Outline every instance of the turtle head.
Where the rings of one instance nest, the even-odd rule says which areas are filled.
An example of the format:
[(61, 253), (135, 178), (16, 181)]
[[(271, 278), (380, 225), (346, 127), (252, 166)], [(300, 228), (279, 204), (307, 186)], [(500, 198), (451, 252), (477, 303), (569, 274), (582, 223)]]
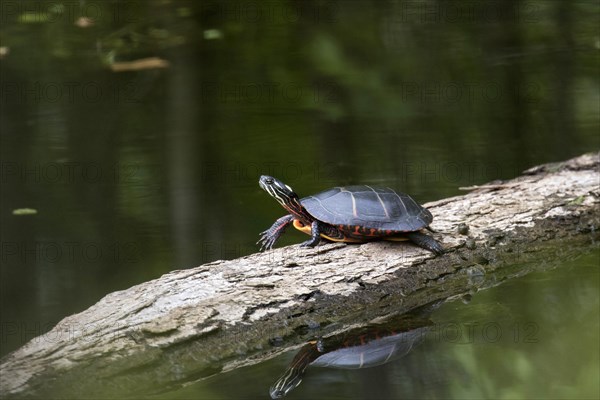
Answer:
[(310, 225), (314, 219), (306, 210), (302, 204), (300, 199), (296, 193), (287, 185), (281, 181), (271, 176), (264, 175), (260, 177), (259, 182), (260, 187), (268, 193), (274, 198), (291, 214), (305, 225)]
[(260, 187), (268, 193), (280, 203), (284, 208), (289, 209), (292, 204), (295, 203), (299, 204), (299, 197), (289, 186), (285, 184), (281, 181), (273, 177), (265, 175), (262, 175), (259, 180)]

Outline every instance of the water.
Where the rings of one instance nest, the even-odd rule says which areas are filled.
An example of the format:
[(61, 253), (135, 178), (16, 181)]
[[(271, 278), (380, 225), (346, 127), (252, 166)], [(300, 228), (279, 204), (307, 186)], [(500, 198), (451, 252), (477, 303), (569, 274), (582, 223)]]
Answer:
[[(4, 355), (49, 329), (66, 316), (85, 309), (107, 294), (176, 270), (218, 259), (229, 259), (256, 252), (258, 235), (284, 211), (257, 186), (260, 174), (277, 175), (303, 196), (338, 184), (359, 183), (395, 187), (423, 202), (460, 194), (459, 187), (513, 177), (534, 164), (560, 160), (599, 149), (598, 6), (596, 1), (466, 2), (265, 2), (259, 7), (256, 2), (85, 2), (62, 4), (43, 1), (3, 2), (1, 34), (1, 180), (0, 355)], [(169, 60), (170, 68), (112, 72), (109, 63), (152, 57)], [(281, 246), (306, 240), (300, 233), (288, 232), (280, 242)], [(253, 370), (247, 379), (263, 394), (261, 370)], [(79, 15), (94, 16), (94, 26), (84, 27)], [(36, 215), (13, 215), (20, 208), (36, 209)], [(272, 365), (268, 379), (284, 367)], [(539, 304), (538, 314), (548, 312)]]

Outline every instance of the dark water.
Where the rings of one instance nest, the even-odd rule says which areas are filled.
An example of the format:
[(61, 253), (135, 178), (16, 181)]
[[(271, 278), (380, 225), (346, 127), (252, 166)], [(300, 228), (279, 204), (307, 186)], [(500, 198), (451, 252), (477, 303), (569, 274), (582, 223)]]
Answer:
[[(2, 2), (0, 78), (1, 232), (1, 355), (8, 353), (47, 330), (65, 316), (83, 310), (107, 294), (159, 276), (171, 270), (191, 267), (216, 259), (229, 259), (255, 252), (258, 235), (284, 211), (257, 186), (259, 174), (277, 175), (303, 196), (336, 184), (361, 183), (395, 187), (424, 202), (462, 193), (457, 188), (512, 177), (534, 164), (561, 160), (600, 148), (598, 53), (600, 47), (599, 8), (597, 1), (373, 1), (161, 2)], [(113, 72), (111, 64), (156, 56), (169, 61), (169, 67)], [(281, 245), (303, 241), (300, 233), (288, 232)], [(38, 211), (32, 215), (15, 215), (13, 211), (26, 208)], [(283, 366), (270, 366), (269, 379)], [(454, 376), (452, 385), (467, 385)], [(540, 303), (536, 313), (548, 313)]]

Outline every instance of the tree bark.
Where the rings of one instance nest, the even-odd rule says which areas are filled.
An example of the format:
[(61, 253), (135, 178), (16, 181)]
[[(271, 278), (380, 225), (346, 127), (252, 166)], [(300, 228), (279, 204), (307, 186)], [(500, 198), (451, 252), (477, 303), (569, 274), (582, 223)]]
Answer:
[(565, 162), (534, 167), (514, 180), (473, 187), (471, 193), (426, 204), (434, 216), (434, 237), (444, 245), (448, 253), (438, 257), (409, 243), (373, 242), (360, 245), (328, 244), (309, 249), (290, 246), (232, 260), (212, 262), (193, 269), (174, 271), (159, 278), (106, 296), (87, 310), (64, 319), (48, 333), (32, 340), (3, 359), (0, 365), (0, 394), (4, 397), (137, 397), (166, 390), (221, 372), (268, 359), (317, 335), (328, 335), (379, 317), (406, 311), (435, 300), (462, 295), (496, 285), (512, 277), (547, 268), (591, 249), (597, 244), (600, 221), (600, 153), (583, 155)]

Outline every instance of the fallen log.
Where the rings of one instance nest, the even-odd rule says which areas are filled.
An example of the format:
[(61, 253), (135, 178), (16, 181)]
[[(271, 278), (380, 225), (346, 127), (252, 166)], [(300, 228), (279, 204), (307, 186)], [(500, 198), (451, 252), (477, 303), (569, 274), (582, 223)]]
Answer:
[(0, 361), (0, 396), (5, 397), (137, 397), (157, 393), (225, 371), (262, 361), (297, 346), (309, 337), (329, 334), (383, 316), (405, 311), (436, 300), (470, 293), (532, 271), (546, 268), (593, 248), (599, 238), (600, 218), (600, 152), (562, 162), (535, 167), (514, 180), (473, 187), (469, 194), (425, 204), (435, 217), (432, 227), (448, 253), (438, 257), (418, 247), (400, 243), (374, 242), (361, 245), (329, 244), (310, 249), (291, 246), (232, 260), (212, 262), (193, 269), (174, 271), (159, 278), (106, 296), (87, 310), (64, 319), (48, 333), (34, 339)]

